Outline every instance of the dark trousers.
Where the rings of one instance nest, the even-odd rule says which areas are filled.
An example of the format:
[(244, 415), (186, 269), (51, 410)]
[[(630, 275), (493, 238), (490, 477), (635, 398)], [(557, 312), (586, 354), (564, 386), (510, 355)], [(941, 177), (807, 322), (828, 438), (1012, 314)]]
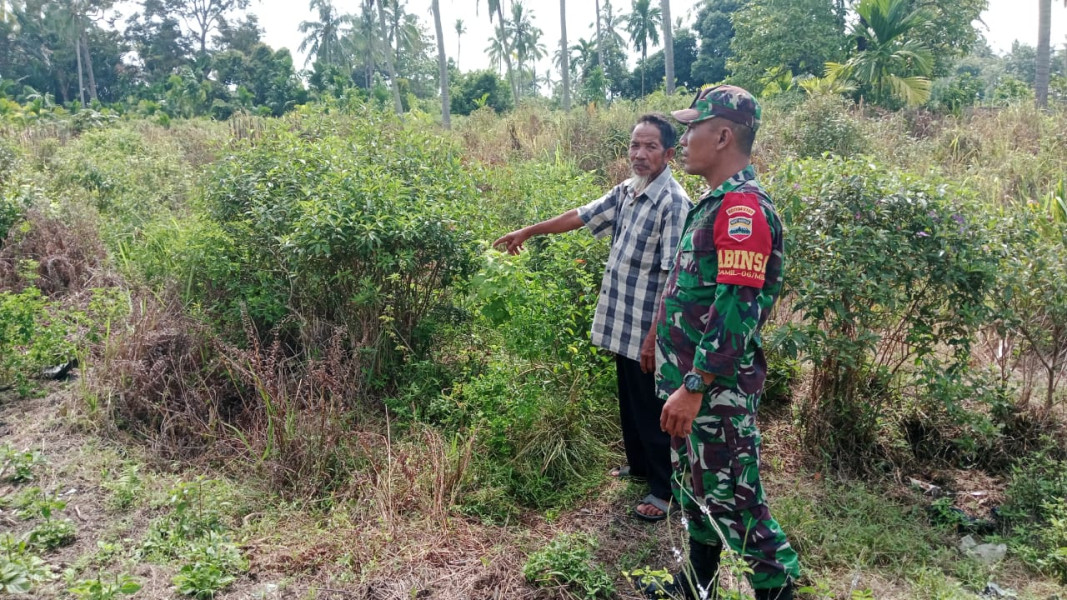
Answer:
[(672, 496), (671, 484), (670, 437), (660, 429), (660, 417), (664, 402), (656, 396), (654, 374), (642, 372), (639, 362), (616, 354), (616, 361), (621, 422), (625, 452), (632, 476), (648, 478), (651, 493), (660, 499), (669, 500)]

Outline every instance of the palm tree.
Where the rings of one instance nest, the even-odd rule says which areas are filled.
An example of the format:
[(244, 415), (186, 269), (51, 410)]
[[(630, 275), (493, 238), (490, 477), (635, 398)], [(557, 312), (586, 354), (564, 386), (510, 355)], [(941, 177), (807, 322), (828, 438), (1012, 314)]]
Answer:
[(540, 41), (543, 31), (532, 24), (532, 12), (526, 10), (523, 4), (519, 1), (512, 4), (512, 17), (506, 30), (510, 36), (518, 62), (519, 88), (523, 90), (524, 84), (523, 79), (527, 62), (532, 60), (531, 68), (546, 55), (545, 47)]
[(632, 11), (626, 18), (627, 28), (630, 38), (636, 49), (641, 50), (642, 62), (642, 88), (641, 95), (645, 95), (645, 72), (648, 46), (650, 42), (654, 45), (659, 43), (658, 29), (662, 16), (660, 9), (652, 7), (650, 0), (633, 0)]
[(571, 106), (570, 74), (569, 55), (567, 40), (566, 25), (566, 0), (560, 0), (561, 39), (560, 44), (560, 51), (561, 61), (560, 70), (562, 75), (563, 95), (563, 106), (564, 110), (570, 110)]
[(611, 48), (620, 48), (624, 45), (624, 41), (619, 31), (625, 27), (626, 18), (622, 15), (615, 15), (610, 0), (604, 0), (602, 12), (600, 18), (602, 30), (602, 38), (598, 43), (598, 48), (603, 46), (602, 50), (606, 52)]
[(851, 35), (857, 42), (858, 52), (844, 64), (826, 63), (827, 76), (844, 80), (850, 79), (873, 91), (874, 102), (884, 102), (894, 97), (910, 105), (922, 104), (930, 97), (931, 85), (928, 77), (933, 69), (933, 55), (930, 49), (911, 35), (928, 21), (922, 10), (910, 11), (910, 0), (861, 0), (854, 8), (859, 18), (852, 26)]
[(669, 0), (661, 0), (661, 11), (663, 32), (666, 88), (667, 94), (673, 94), (675, 86), (674, 60), (673, 49), (673, 35), (671, 27), (670, 10), (670, 4)]
[[(506, 25), (503, 10), (503, 4), (505, 0), (487, 0), (490, 21), (492, 24), (495, 13), (497, 25), (497, 39), (501, 45), (501, 55), (507, 68), (508, 79), (512, 89), (513, 96), (517, 105), (519, 101), (519, 92), (514, 75), (511, 62), (511, 45), (505, 32)], [(480, 4), (480, 0), (476, 4), (476, 12)]]
[(486, 54), (489, 59), (490, 63), (499, 75), (503, 76), (503, 68), (505, 53), (503, 41), (499, 38), (499, 31), (490, 39), (489, 44), (485, 49)]
[[(387, 72), (390, 79), (390, 87), (393, 95), (395, 111), (398, 115), (402, 114), (403, 110), (399, 89), (393, 55), (391, 51), (385, 51), (384, 55), (386, 59)], [(377, 4), (381, 37), (381, 41), (383, 45), (388, 46), (389, 40), (384, 3), (388, 0), (367, 0), (367, 2)]]
[(572, 63), (572, 70), (576, 71), (580, 76), (583, 81), (588, 74), (597, 64), (599, 52), (596, 46), (595, 42), (579, 38), (576, 44), (571, 46), (570, 51), (576, 54)]
[(316, 61), (332, 65), (343, 65), (345, 61), (345, 53), (341, 41), (344, 36), (343, 26), (351, 21), (351, 17), (340, 15), (330, 0), (311, 0), (309, 4), (309, 10), (318, 10), (318, 21), (302, 21), (297, 28), (304, 37), (297, 51), (302, 52), (308, 50), (304, 64), (305, 68), (314, 56)]
[(457, 66), (460, 61), (461, 39), (462, 35), (467, 32), (466, 28), (462, 19), (457, 19), (455, 25), (455, 29), (457, 36), (457, 53), (456, 60)]
[(439, 0), (432, 0), (431, 8), (433, 13), (435, 24), (435, 30), (437, 39), (439, 70), (439, 84), (441, 89), (442, 105), (442, 115), (444, 127), (450, 130), (450, 107), (448, 73), (440, 11), (439, 4)]
[(605, 70), (604, 62), (604, 58), (602, 50), (601, 21), (601, 15), (600, 0), (595, 0), (596, 20), (596, 49), (598, 57), (598, 64), (602, 72)]
[(371, 88), (374, 72), (382, 53), (378, 47), (375, 19), (372, 6), (365, 1), (361, 6), (361, 11), (358, 17), (349, 15), (351, 26), (341, 40), (341, 44), (345, 55), (351, 60), (353, 69), (358, 68), (362, 70), (365, 88)]
[(395, 63), (400, 64), (404, 53), (413, 54), (421, 52), (421, 34), (417, 18), (405, 11), (405, 7), (400, 0), (386, 0), (386, 14), (390, 22), (389, 42), (395, 52)]
[(1051, 0), (1039, 0), (1039, 30), (1035, 71), (1035, 100), (1038, 108), (1047, 108), (1048, 100), (1049, 75), (1051, 59), (1050, 37), (1051, 19)]

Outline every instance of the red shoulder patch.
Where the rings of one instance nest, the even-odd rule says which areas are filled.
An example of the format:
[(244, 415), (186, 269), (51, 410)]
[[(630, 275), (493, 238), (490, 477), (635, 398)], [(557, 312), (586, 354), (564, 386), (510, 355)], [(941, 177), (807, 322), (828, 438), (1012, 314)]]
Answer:
[(772, 250), (772, 241), (770, 229), (760, 203), (759, 196), (755, 194), (734, 192), (725, 195), (714, 225), (714, 240), (717, 253), (718, 271), (716, 282), (762, 288), (764, 284), (767, 264)]

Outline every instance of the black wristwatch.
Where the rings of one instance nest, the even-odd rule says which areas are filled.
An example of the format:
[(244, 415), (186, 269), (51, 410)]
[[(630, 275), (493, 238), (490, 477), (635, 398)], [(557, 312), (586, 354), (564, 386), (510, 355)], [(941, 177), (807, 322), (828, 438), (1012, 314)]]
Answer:
[(709, 386), (704, 380), (703, 376), (696, 372), (688, 372), (683, 378), (683, 385), (686, 391), (693, 393), (702, 393), (706, 392)]

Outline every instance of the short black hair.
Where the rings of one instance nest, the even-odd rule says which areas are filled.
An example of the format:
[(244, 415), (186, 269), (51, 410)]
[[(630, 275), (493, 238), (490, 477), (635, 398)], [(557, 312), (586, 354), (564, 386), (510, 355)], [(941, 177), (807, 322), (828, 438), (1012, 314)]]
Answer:
[(728, 121), (731, 130), (737, 143), (738, 149), (746, 155), (751, 156), (753, 146), (755, 137), (755, 130), (748, 126), (730, 121)]
[(654, 126), (660, 131), (661, 143), (665, 149), (671, 149), (675, 147), (677, 142), (677, 132), (673, 125), (668, 119), (666, 115), (659, 113), (650, 113), (640, 116), (635, 125), (635, 129), (638, 125), (645, 124), (649, 124)]

